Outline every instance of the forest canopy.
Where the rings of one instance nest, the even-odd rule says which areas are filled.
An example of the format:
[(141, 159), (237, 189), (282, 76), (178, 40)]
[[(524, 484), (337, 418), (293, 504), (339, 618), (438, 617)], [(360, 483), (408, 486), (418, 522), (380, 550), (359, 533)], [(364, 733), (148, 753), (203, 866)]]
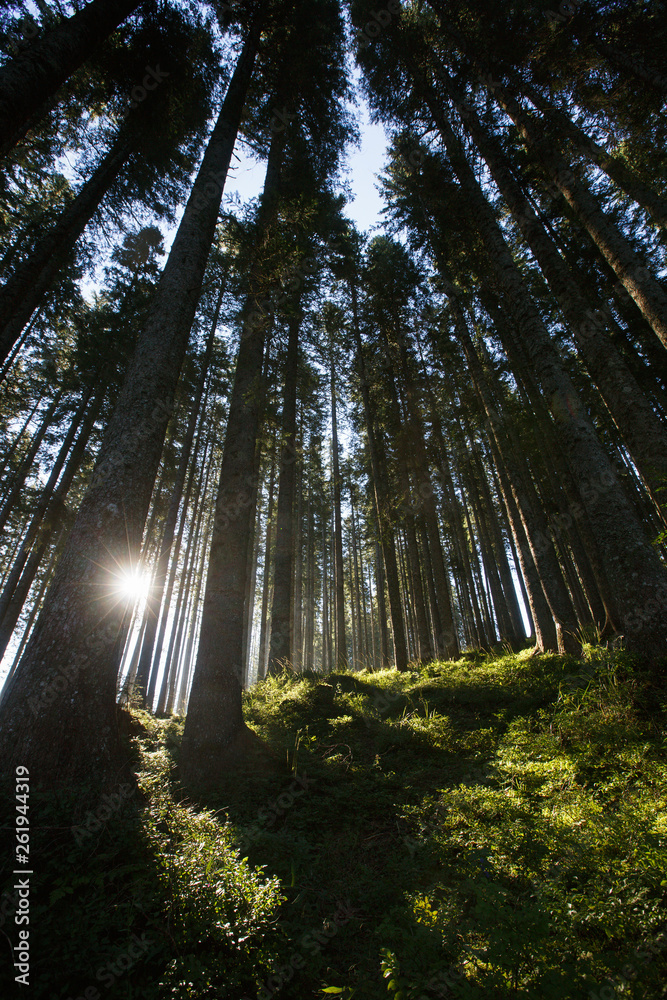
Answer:
[[(0, 745), (6, 763), (33, 767), (45, 789), (112, 775), (122, 756), (117, 711), (129, 702), (186, 718), (180, 767), (185, 785), (214, 783), (226, 749), (243, 737), (242, 691), (261, 679), (288, 670), (398, 669), (494, 648), (580, 654), (586, 642), (613, 642), (661, 676), (667, 652), (666, 483), (667, 322), (664, 19), (661, 3), (494, 4), (435, 0), (386, 4), (247, 0), (203, 4), (93, 0), (86, 4), (6, 3), (0, 20), (0, 153), (1, 524), (3, 529), (0, 639), (4, 656)], [(380, 182), (383, 229), (361, 233), (346, 211), (345, 158), (358, 140), (357, 109), (362, 98), (390, 138)], [(224, 195), (241, 151), (264, 165), (260, 196), (234, 204)]]
[[(666, 998), (667, 680), (667, 20), (661, 0), (518, 0), (510, 4), (471, 0), (5, 0), (0, 16), (0, 826), (11, 841), (0, 888), (1, 989), (48, 1000), (275, 1000), (435, 1000), (597, 1000)], [(382, 203), (380, 223), (362, 227), (353, 198), (368, 121), (387, 138), (375, 185)], [(238, 176), (252, 167), (262, 179), (253, 196), (239, 195)]]

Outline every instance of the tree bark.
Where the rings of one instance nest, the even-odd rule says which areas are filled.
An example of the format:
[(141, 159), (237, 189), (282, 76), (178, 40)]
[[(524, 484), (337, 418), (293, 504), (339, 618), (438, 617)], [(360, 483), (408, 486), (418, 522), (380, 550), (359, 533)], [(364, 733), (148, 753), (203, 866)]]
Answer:
[(331, 638), (329, 623), (329, 596), (327, 554), (326, 520), (324, 516), (322, 519), (322, 658), (322, 670), (324, 674), (331, 673), (333, 666), (332, 661)]
[(587, 513), (621, 619), (628, 646), (654, 663), (667, 651), (667, 572), (646, 537), (642, 526), (627, 500), (619, 481), (523, 283), (496, 221), (493, 211), (481, 192), (472, 170), (451, 128), (434, 102), (430, 100), (429, 107), (447, 147), (450, 160), (466, 194), (471, 214), (485, 244), (499, 285), (506, 295), (533, 368), (550, 403), (568, 461), (576, 479), (583, 508)]
[[(145, 615), (147, 620), (133, 689), (139, 693), (142, 704), (146, 704), (146, 690), (155, 651), (159, 616), (164, 596), (170, 558), (172, 554), (177, 522), (188, 468), (192, 455), (192, 446), (197, 425), (200, 418), (209, 366), (214, 344), (224, 290), (220, 288), (214, 315), (201, 361), (201, 368), (181, 449), (180, 457), (161, 539), (157, 563), (146, 603)], [(192, 467), (191, 479), (196, 466), (197, 447)]]
[(293, 516), (296, 476), (297, 384), (299, 352), (299, 336), (303, 316), (299, 314), (290, 318), (288, 325), (288, 341), (284, 372), (284, 382), (281, 436), (281, 449), (274, 563), (274, 579), (269, 662), (267, 671), (269, 675), (279, 673), (286, 663), (293, 665), (293, 586), (294, 552), (293, 536), (294, 520)]
[(267, 316), (260, 303), (262, 244), (277, 215), (285, 134), (279, 131), (272, 139), (258, 221), (255, 258), (250, 279), (251, 291), (245, 306), (233, 388), (231, 394), (212, 536), (199, 646), (181, 752), (181, 777), (186, 786), (204, 786), (215, 781), (221, 765), (223, 751), (242, 730), (242, 656), (248, 544), (254, 518), (251, 506), (255, 452), (262, 406), (262, 368), (264, 356)]
[(438, 611), (442, 632), (438, 636), (433, 655), (453, 659), (459, 654), (459, 644), (453, 614), (448, 575), (442, 545), (434, 490), (431, 480), (425, 444), (425, 433), (420, 401), (411, 371), (411, 360), (408, 354), (404, 331), (397, 322), (395, 328), (401, 358), (406, 410), (408, 417), (407, 430), (412, 447), (412, 463), (414, 471), (416, 488), (421, 499), (421, 507), (429, 543), (437, 598)]
[(357, 364), (360, 377), (371, 464), (372, 479), (380, 544), (383, 556), (385, 575), (389, 600), (394, 649), (394, 660), (396, 668), (400, 670), (407, 670), (408, 658), (403, 621), (397, 563), (391, 523), (389, 519), (390, 511), (389, 489), (386, 480), (386, 473), (375, 428), (363, 353), (363, 347), (359, 329), (356, 285), (350, 281), (350, 287), (353, 311), (353, 332), (356, 350)]
[(379, 542), (375, 542), (375, 551), (376, 589), (377, 595), (378, 615), (380, 634), (380, 669), (385, 669), (390, 666), (389, 647), (389, 633), (385, 599), (385, 579), (383, 561), (381, 548)]
[(276, 468), (276, 445), (273, 441), (271, 451), (271, 459), (267, 505), (262, 588), (262, 600), (257, 681), (265, 679), (268, 659), (269, 625), (269, 604), (273, 539), (274, 511), (273, 512)]
[[(667, 478), (667, 431), (606, 333), (604, 317), (594, 311), (524, 196), (496, 139), (484, 129), (475, 112), (467, 108), (464, 119), (465, 125), (485, 159), (493, 177), (520, 230), (537, 261), (560, 306), (582, 356), (610, 412), (654, 495)], [(456, 90), (450, 92), (457, 98)]]
[(297, 477), (297, 500), (294, 520), (293, 537), (294, 559), (293, 633), (293, 667), (296, 672), (303, 670), (303, 575), (303, 503), (304, 481), (303, 452), (303, 412), (299, 434), (299, 439)]
[(336, 620), (335, 625), (336, 670), (345, 670), (348, 664), (345, 612), (341, 502), (341, 482), (336, 405), (336, 393), (334, 363), (332, 354), (330, 369), (331, 407), (332, 423), (332, 458), (334, 514), (334, 563), (335, 609)]
[(0, 291), (0, 361), (7, 358), (35, 310), (41, 305), (83, 232), (125, 164), (132, 145), (132, 130), (124, 127), (108, 152), (75, 198), (63, 211), (54, 226), (43, 235), (28, 258), (21, 263)]
[(136, 561), (177, 383), (216, 227), (223, 189), (255, 61), (260, 32), (259, 22), (254, 23), (235, 70), (155, 295), (122, 389), (105, 434), (94, 473), (20, 666), (3, 692), (0, 715), (3, 726), (0, 748), (8, 765), (22, 763), (35, 773), (37, 782), (47, 788), (97, 779), (102, 784), (112, 783), (122, 758), (116, 718), (117, 651), (125, 619), (125, 606), (113, 596), (114, 569)]

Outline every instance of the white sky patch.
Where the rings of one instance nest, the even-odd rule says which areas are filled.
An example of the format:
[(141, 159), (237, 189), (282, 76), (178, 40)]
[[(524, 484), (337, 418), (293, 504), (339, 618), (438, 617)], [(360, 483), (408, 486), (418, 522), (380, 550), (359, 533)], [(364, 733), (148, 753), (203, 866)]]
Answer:
[(352, 149), (348, 155), (349, 180), (355, 199), (344, 208), (345, 215), (352, 219), (361, 231), (382, 229), (384, 224), (380, 214), (384, 204), (378, 189), (378, 176), (383, 170), (385, 164), (388, 144), (383, 126), (370, 123), (369, 109), (360, 96), (359, 121), (361, 137), (361, 149)]

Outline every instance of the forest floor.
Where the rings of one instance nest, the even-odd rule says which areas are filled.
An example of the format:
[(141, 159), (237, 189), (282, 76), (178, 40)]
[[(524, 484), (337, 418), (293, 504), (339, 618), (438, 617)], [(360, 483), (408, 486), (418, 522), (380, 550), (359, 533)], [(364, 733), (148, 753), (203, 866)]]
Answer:
[[(178, 796), (175, 779), (182, 720), (160, 720), (134, 710), (132, 744), (137, 755), (138, 787), (123, 785), (100, 803), (49, 799), (37, 804), (41, 826), (34, 830), (35, 866), (33, 985), (28, 995), (63, 1000), (206, 998), (225, 1000), (326, 1000), (429, 1000), (440, 997), (560, 1000), (667, 997), (667, 697), (624, 655), (590, 647), (583, 661), (548, 654), (467, 655), (457, 662), (437, 663), (406, 673), (286, 674), (259, 684), (245, 695), (246, 722), (269, 746), (275, 766), (237, 776), (204, 808)], [(11, 938), (14, 922), (0, 929)]]

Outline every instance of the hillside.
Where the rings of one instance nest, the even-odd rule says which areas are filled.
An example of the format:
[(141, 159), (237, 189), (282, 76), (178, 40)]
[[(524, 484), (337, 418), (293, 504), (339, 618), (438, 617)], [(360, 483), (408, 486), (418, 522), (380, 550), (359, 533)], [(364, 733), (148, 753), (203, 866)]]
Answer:
[(402, 1000), (440, 997), (627, 998), (650, 1000), (667, 995), (666, 893), (667, 776), (662, 697), (623, 654), (590, 647), (585, 662), (551, 655), (469, 656), (407, 672), (284, 675), (264, 681), (245, 696), (245, 718), (269, 748), (268, 763), (235, 777), (203, 813), (175, 795), (169, 777), (177, 760), (182, 721), (133, 713), (131, 742), (141, 750), (138, 791), (126, 783), (97, 806), (94, 795), (36, 802), (41, 829), (33, 828), (37, 894), (32, 909), (34, 997), (139, 998), (345, 998)]

